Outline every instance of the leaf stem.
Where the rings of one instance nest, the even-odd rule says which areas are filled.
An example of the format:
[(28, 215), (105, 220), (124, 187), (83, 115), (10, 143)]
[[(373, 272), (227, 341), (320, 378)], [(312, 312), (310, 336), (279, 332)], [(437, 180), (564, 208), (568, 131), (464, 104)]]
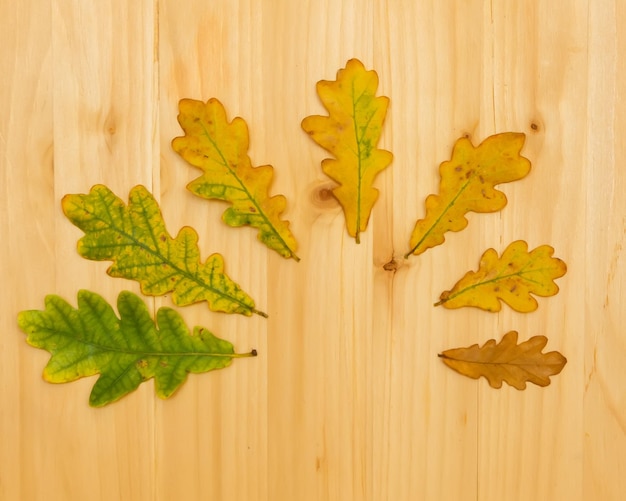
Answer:
[(252, 349), (250, 352), (244, 353), (238, 353), (230, 354), (231, 359), (232, 358), (241, 358), (256, 357), (258, 354), (256, 349)]
[(258, 310), (252, 307), (251, 312), (265, 318), (267, 318), (269, 317), (268, 314), (262, 311)]

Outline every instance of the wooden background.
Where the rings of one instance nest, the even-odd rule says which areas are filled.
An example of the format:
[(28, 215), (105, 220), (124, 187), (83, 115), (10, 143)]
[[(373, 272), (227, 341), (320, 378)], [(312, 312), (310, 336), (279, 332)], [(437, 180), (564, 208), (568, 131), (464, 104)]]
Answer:
[[(619, 0), (524, 1), (486, 0), (264, 0), (0, 1), (0, 121), (2, 298), (0, 320), (0, 500), (392, 500), (528, 500), (601, 501), (622, 499), (626, 488), (626, 333), (624, 252), (626, 216), (626, 3)], [(56, 293), (75, 304), (78, 289), (91, 289), (113, 302), (123, 288), (138, 292), (137, 284), (105, 275), (108, 264), (81, 260), (74, 248), (82, 233), (63, 217), (59, 201), (66, 193), (85, 193), (95, 183), (104, 183), (125, 200), (131, 187), (142, 183), (158, 196), (171, 234), (186, 224), (198, 229), (203, 257), (221, 251), (230, 273), (270, 316), (269, 320), (212, 313), (202, 304), (181, 310), (189, 324), (206, 326), (241, 350), (258, 349), (259, 358), (240, 360), (224, 371), (192, 377), (170, 401), (156, 399), (151, 381), (109, 408), (93, 409), (86, 405), (94, 377), (65, 385), (46, 384), (40, 376), (49, 354), (28, 346), (15, 321), (19, 310), (42, 309), (45, 294)], [(201, 200), (184, 191), (186, 183), (198, 174), (171, 151), (170, 140), (181, 133), (176, 118), (179, 98), (221, 99), (231, 116), (243, 116), (250, 126), (252, 162), (276, 166), (273, 194), (284, 193), (302, 261), (284, 260), (257, 242), (255, 230), (227, 228), (220, 220), (223, 204)], [(360, 246), (346, 234), (341, 208), (324, 194), (331, 184), (318, 165), (327, 155), (300, 130), (301, 118), (324, 111), (315, 93), (315, 81), (331, 78), (353, 56), (380, 73), (380, 93), (392, 98), (381, 146), (394, 152), (394, 163), (376, 180), (381, 195)], [(437, 169), (459, 136), (469, 135), (476, 144), (495, 132), (520, 131), (528, 135), (523, 152), (534, 164), (529, 177), (503, 187), (510, 203), (500, 214), (471, 214), (469, 227), (421, 256), (403, 260), (414, 221), (423, 215), (424, 198), (438, 187)], [(433, 308), (432, 303), (466, 271), (477, 267), (479, 255), (490, 246), (500, 251), (514, 239), (526, 239), (531, 248), (550, 243), (569, 268), (557, 297), (541, 299), (538, 311), (528, 314)], [(500, 337), (515, 328), (523, 339), (542, 333), (549, 337), (548, 349), (564, 353), (569, 362), (548, 388), (496, 389), (448, 370), (436, 356), (442, 350)], [(149, 299), (150, 307), (171, 306), (170, 298)], [(394, 257), (397, 270), (383, 268)]]

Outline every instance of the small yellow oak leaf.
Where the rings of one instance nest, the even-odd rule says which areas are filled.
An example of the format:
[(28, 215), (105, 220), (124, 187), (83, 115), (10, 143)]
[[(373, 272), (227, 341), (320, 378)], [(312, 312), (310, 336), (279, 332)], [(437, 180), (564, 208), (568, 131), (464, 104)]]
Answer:
[(521, 239), (510, 244), (505, 250), (500, 258), (494, 249), (488, 249), (481, 257), (479, 268), (476, 272), (470, 270), (451, 290), (443, 292), (435, 306), (442, 305), (448, 309), (470, 306), (493, 312), (501, 311), (501, 300), (515, 310), (521, 312), (530, 312), (537, 309), (538, 303), (531, 294), (544, 297), (556, 295), (559, 289), (553, 280), (564, 275), (567, 270), (566, 264), (560, 259), (552, 257), (554, 250), (550, 245), (543, 245), (528, 253), (528, 244)]
[(334, 155), (335, 159), (326, 159), (322, 161), (322, 171), (340, 185), (332, 191), (344, 210), (348, 232), (359, 243), (361, 233), (366, 230), (370, 215), (379, 193), (373, 186), (375, 177), (391, 163), (393, 156), (390, 152), (376, 147), (381, 135), (384, 120), (390, 100), (385, 96), (375, 97), (378, 86), (378, 75), (374, 70), (368, 71), (358, 59), (352, 59), (347, 62), (345, 69), (339, 70), (336, 81), (318, 81), (317, 86), (317, 93), (330, 116), (308, 116), (302, 122), (302, 127), (315, 142)]
[(531, 165), (527, 158), (520, 156), (520, 152), (525, 140), (525, 134), (509, 132), (490, 136), (475, 148), (469, 139), (461, 138), (455, 143), (451, 160), (442, 163), (439, 168), (440, 176), (439, 194), (429, 195), (426, 200), (426, 217), (417, 221), (410, 240), (410, 250), (405, 254), (406, 259), (412, 254), (418, 255), (430, 248), (442, 244), (445, 240), (444, 234), (449, 231), (459, 232), (467, 226), (468, 222), (465, 216), (470, 211), (483, 213), (500, 211), (506, 205), (507, 201), (505, 194), (495, 189), (495, 185), (521, 179), (529, 173)]
[(489, 340), (481, 348), (477, 343), (467, 348), (460, 348), (443, 351), (439, 356), (446, 365), (461, 374), (477, 380), (482, 376), (486, 378), (491, 387), (500, 389), (503, 381), (519, 390), (525, 390), (527, 381), (543, 387), (550, 385), (550, 376), (559, 374), (567, 362), (566, 358), (560, 353), (556, 351), (545, 353), (540, 352), (546, 346), (548, 339), (544, 336), (535, 336), (520, 344), (517, 344), (518, 335), (517, 331), (511, 331), (504, 335), (501, 341), (497, 345), (494, 339)]

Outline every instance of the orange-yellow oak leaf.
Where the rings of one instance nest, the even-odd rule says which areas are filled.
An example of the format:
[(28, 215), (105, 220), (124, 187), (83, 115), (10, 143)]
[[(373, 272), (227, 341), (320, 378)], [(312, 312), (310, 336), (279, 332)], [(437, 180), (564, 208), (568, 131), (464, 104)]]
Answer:
[(315, 142), (334, 155), (333, 159), (329, 158), (322, 161), (322, 171), (339, 184), (332, 192), (344, 210), (348, 233), (360, 243), (360, 234), (366, 230), (370, 214), (379, 194), (378, 190), (373, 187), (375, 177), (391, 163), (393, 156), (390, 152), (376, 147), (381, 135), (384, 120), (390, 100), (385, 96), (375, 97), (379, 82), (377, 73), (373, 70), (367, 71), (362, 63), (356, 59), (350, 59), (344, 69), (339, 70), (335, 81), (318, 81), (316, 90), (329, 116), (308, 116), (302, 122), (302, 127)]
[(247, 153), (249, 145), (249, 136), (246, 122), (238, 116), (229, 122), (223, 105), (214, 97), (207, 102), (187, 99), (180, 100), (178, 120), (186, 136), (173, 138), (172, 148), (191, 165), (202, 170), (203, 174), (187, 185), (188, 190), (200, 197), (230, 202), (231, 206), (223, 213), (222, 219), (232, 227), (247, 225), (258, 228), (258, 239), (285, 258), (299, 259), (296, 253), (297, 243), (289, 228), (289, 222), (280, 218), (286, 207), (286, 198), (281, 195), (270, 196), (269, 191), (273, 176), (273, 167), (269, 165), (253, 167)]
[(521, 239), (510, 244), (499, 258), (495, 249), (489, 249), (482, 255), (478, 271), (467, 272), (464, 277), (458, 281), (452, 289), (441, 294), (440, 299), (435, 305), (442, 305), (447, 308), (456, 308), (471, 306), (494, 312), (501, 310), (501, 300), (515, 310), (521, 312), (530, 312), (537, 309), (538, 303), (531, 294), (544, 297), (556, 295), (559, 289), (554, 280), (564, 275), (567, 270), (566, 264), (560, 259), (552, 257), (554, 250), (550, 245), (543, 245), (529, 252), (527, 243)]
[(489, 340), (481, 347), (477, 344), (465, 348), (449, 349), (438, 355), (446, 365), (459, 373), (474, 379), (484, 376), (492, 388), (501, 388), (503, 381), (519, 390), (525, 390), (527, 381), (543, 387), (550, 385), (550, 376), (559, 374), (568, 360), (560, 353), (555, 351), (543, 354), (542, 349), (546, 346), (548, 339), (544, 336), (535, 336), (520, 344), (517, 344), (518, 334), (515, 330), (506, 333), (498, 345), (494, 339)]
[(442, 163), (439, 168), (440, 176), (439, 194), (429, 195), (425, 201), (426, 213), (425, 218), (417, 221), (410, 240), (410, 250), (405, 254), (406, 259), (412, 254), (418, 255), (430, 248), (442, 244), (445, 240), (444, 234), (449, 231), (459, 232), (467, 226), (468, 222), (465, 216), (470, 211), (483, 213), (500, 211), (506, 205), (507, 199), (504, 193), (495, 189), (495, 185), (521, 179), (529, 173), (531, 165), (527, 158), (519, 156), (526, 137), (523, 133), (506, 132), (488, 137), (478, 147), (474, 147), (469, 139), (461, 138), (455, 142), (451, 160)]

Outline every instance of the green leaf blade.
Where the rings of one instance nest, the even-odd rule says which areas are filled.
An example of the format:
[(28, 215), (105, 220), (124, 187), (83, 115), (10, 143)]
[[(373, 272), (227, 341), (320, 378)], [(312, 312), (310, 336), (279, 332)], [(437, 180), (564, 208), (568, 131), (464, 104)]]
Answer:
[(197, 232), (189, 227), (183, 227), (174, 239), (168, 233), (159, 207), (154, 198), (144, 186), (137, 186), (130, 191), (128, 207), (104, 185), (95, 185), (88, 194), (66, 195), (61, 203), (65, 214), (71, 222), (86, 233), (77, 244), (79, 254), (87, 259), (114, 261), (107, 271), (110, 276), (134, 280), (140, 283), (143, 294), (158, 296), (171, 292), (174, 305), (183, 306), (206, 300), (210, 310), (249, 316), (254, 313), (267, 316), (255, 308), (254, 300), (236, 283), (226, 275), (222, 256), (218, 254), (211, 255), (205, 263), (201, 263)]
[(168, 399), (186, 380), (188, 373), (202, 373), (228, 367), (234, 358), (254, 356), (255, 352), (241, 354), (235, 353), (232, 344), (215, 336), (206, 329), (196, 327), (192, 335), (178, 313), (168, 308), (160, 308), (156, 315), (156, 325), (151, 319), (147, 306), (134, 293), (122, 292), (118, 298), (119, 319), (111, 307), (100, 295), (84, 290), (78, 293), (78, 308), (74, 309), (59, 296), (47, 296), (44, 311), (33, 310), (20, 312), (17, 325), (27, 334), (28, 345), (50, 351), (51, 357), (44, 371), (44, 379), (53, 383), (64, 383), (95, 374), (101, 374), (91, 390), (90, 405), (97, 407), (114, 402), (133, 391), (144, 381), (154, 378), (157, 396)]

